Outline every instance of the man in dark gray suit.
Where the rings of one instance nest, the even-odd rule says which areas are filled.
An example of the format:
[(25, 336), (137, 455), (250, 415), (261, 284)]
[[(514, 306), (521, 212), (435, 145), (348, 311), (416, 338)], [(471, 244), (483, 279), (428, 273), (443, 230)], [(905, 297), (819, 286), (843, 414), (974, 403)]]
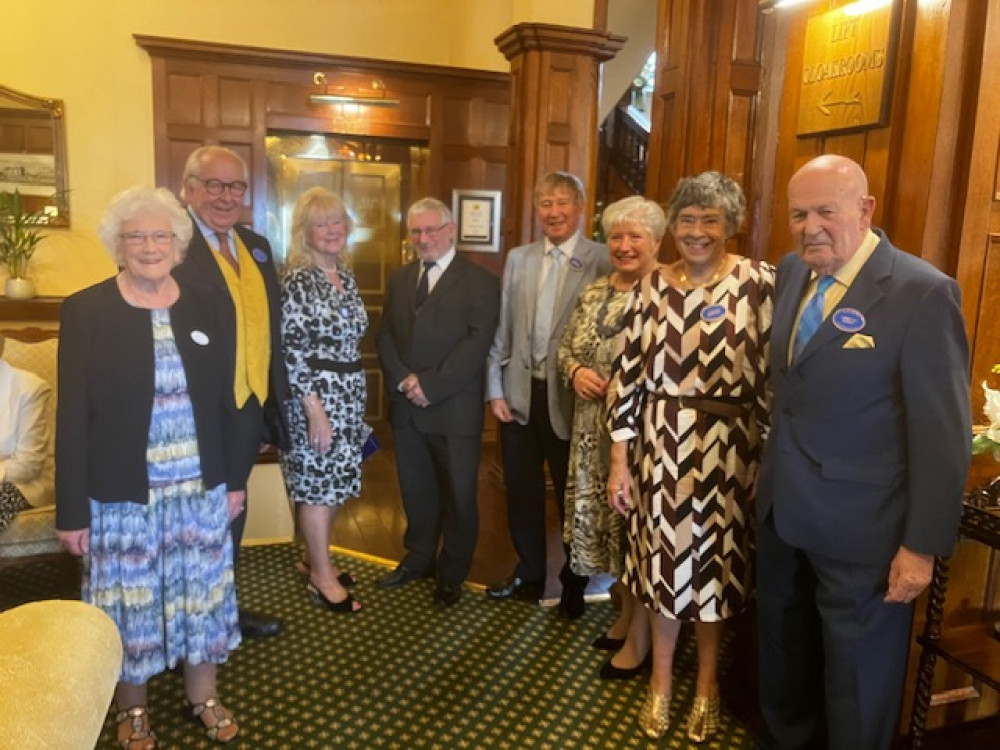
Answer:
[(762, 464), (757, 501), (758, 599), (762, 709), (776, 749), (829, 747), (835, 750), (879, 750), (889, 747), (896, 729), (908, 651), (913, 601), (930, 582), (934, 556), (950, 554), (956, 539), (971, 441), (967, 343), (957, 283), (925, 262), (894, 247), (882, 231), (870, 227), (875, 204), (861, 166), (842, 156), (824, 155), (809, 162), (793, 175), (788, 187), (790, 227), (798, 249), (779, 265), (771, 343), (771, 370), (774, 395), (770, 434)]
[[(535, 205), (544, 238), (534, 243), (514, 248), (508, 255), (504, 271), (500, 320), (489, 358), (487, 396), (499, 425), (509, 522), (512, 538), (519, 560), (511, 577), (489, 588), (488, 595), (498, 599), (513, 597), (537, 602), (543, 592), (546, 573), (545, 487), (544, 464), (548, 464), (561, 519), (563, 515), (574, 395), (558, 374), (557, 348), (580, 291), (594, 279), (612, 271), (606, 246), (584, 239), (579, 232), (585, 206), (585, 190), (577, 176), (564, 172), (552, 172), (543, 177), (535, 188)], [(571, 572), (567, 548), (567, 562), (559, 576), (564, 586), (559, 610), (570, 619), (582, 616), (587, 578)]]
[(399, 481), (408, 524), (404, 540), (407, 554), (397, 567), (377, 583), (382, 588), (393, 588), (437, 572), (436, 603), (445, 608), (459, 601), (478, 537), (477, 485), (484, 415), (484, 384), (485, 362), (497, 323), (500, 290), (497, 277), (458, 254), (454, 246), (455, 228), (449, 208), (434, 198), (425, 198), (410, 206), (406, 225), (418, 258), (389, 276), (377, 346), (388, 391)]

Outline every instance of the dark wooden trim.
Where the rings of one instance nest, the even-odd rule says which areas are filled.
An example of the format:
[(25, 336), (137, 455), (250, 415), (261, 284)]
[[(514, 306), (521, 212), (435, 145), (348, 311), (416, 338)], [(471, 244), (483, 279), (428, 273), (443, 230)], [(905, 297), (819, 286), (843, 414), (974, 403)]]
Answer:
[(259, 65), (271, 68), (325, 68), (336, 67), (338, 73), (349, 73), (353, 71), (365, 74), (376, 72), (401, 75), (436, 76), (452, 79), (471, 79), (473, 84), (492, 79), (498, 83), (508, 83), (509, 73), (366, 58), (333, 55), (239, 45), (235, 45), (135, 34), (134, 41), (152, 56), (205, 61), (214, 63), (229, 62), (250, 65)]
[(6, 323), (11, 322), (41, 321), (48, 322), (58, 322), (63, 298), (59, 297), (37, 297), (31, 300), (12, 300), (5, 297), (0, 297), (0, 322)]

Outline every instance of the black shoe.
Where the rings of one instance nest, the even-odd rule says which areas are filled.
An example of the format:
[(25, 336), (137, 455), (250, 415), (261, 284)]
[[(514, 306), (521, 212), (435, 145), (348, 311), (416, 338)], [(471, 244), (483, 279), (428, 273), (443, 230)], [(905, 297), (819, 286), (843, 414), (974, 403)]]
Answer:
[(450, 584), (439, 583), (434, 593), (434, 600), (436, 604), (443, 608), (448, 608), (459, 602), (462, 595), (463, 591), (461, 584), (454, 585)]
[(544, 581), (525, 581), (518, 577), (514, 576), (502, 582), (494, 584), (487, 589), (487, 594), (494, 599), (505, 599), (510, 598), (537, 603), (543, 594), (544, 588)]
[(427, 577), (427, 574), (413, 570), (400, 563), (395, 569), (381, 578), (376, 583), (377, 588), (388, 589), (395, 588), (416, 580)]
[(652, 654), (650, 649), (645, 658), (636, 666), (632, 668), (622, 668), (614, 666), (610, 658), (601, 668), (599, 674), (600, 678), (604, 680), (623, 680), (630, 679), (639, 675), (650, 668), (652, 664)]
[(277, 636), (281, 632), (283, 625), (279, 619), (266, 614), (245, 609), (239, 609), (239, 626), (244, 637), (259, 639)]
[(311, 582), (306, 584), (306, 589), (309, 596), (313, 603), (332, 612), (346, 614), (355, 614), (360, 611), (360, 607), (354, 608), (355, 600), (349, 592), (344, 599), (338, 602), (335, 602), (329, 599), (318, 589)]
[(617, 652), (624, 644), (626, 639), (611, 638), (605, 633), (600, 636), (591, 643), (591, 646), (596, 649), (600, 650)]

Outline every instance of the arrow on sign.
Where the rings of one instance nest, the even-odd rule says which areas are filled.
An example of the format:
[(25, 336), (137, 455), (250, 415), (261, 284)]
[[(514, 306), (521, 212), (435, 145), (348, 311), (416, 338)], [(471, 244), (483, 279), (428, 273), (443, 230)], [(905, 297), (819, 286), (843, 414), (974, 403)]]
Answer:
[(830, 99), (832, 92), (828, 91), (821, 102), (817, 103), (817, 107), (824, 115), (828, 116), (832, 115), (831, 107), (838, 106), (852, 106), (861, 104), (860, 92), (856, 92), (853, 99), (836, 101)]

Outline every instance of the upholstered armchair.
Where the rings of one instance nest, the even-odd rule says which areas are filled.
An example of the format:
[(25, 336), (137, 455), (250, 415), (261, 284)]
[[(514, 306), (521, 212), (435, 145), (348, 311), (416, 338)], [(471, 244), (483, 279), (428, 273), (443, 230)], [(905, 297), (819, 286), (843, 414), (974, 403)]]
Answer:
[[(61, 548), (55, 532), (54, 486), (50, 484), (46, 493), (47, 504), (22, 511), (0, 536), (0, 568), (18, 558), (61, 552)], [(49, 419), (54, 431), (57, 395), (57, 362), (58, 330), (33, 328), (19, 329), (6, 329), (2, 330), (6, 340), (4, 358), (14, 367), (32, 372), (47, 381), (53, 387), (53, 395), (49, 403)], [(52, 454), (54, 447), (54, 439), (50, 446), (48, 477), (52, 476)]]
[(96, 746), (120, 672), (123, 652), (118, 630), (110, 618), (94, 606), (76, 601), (50, 600), (25, 604), (0, 614), (0, 749), (61, 750), (90, 750)]

